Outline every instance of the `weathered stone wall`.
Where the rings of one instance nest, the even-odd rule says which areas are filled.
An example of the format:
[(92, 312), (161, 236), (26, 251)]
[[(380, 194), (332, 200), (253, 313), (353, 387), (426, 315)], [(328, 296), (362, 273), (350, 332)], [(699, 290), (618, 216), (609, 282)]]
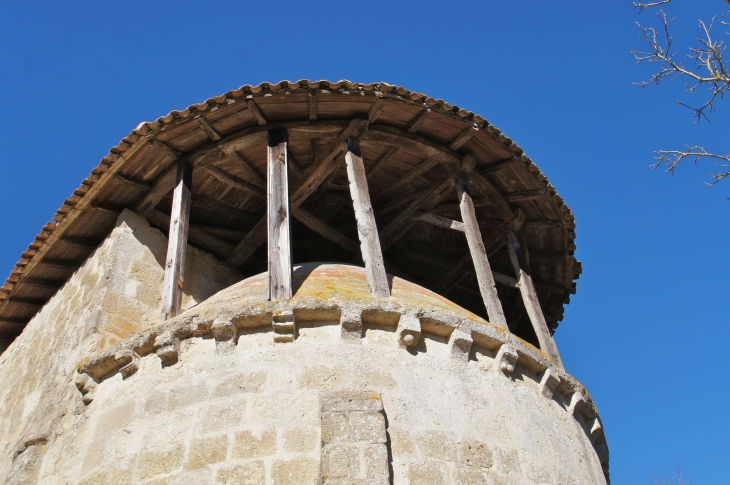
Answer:
[[(64, 449), (51, 446), (59, 436), (74, 435), (83, 407), (78, 400), (78, 391), (74, 382), (76, 368), (79, 362), (124, 340), (136, 332), (147, 329), (159, 323), (162, 278), (167, 239), (161, 232), (150, 227), (144, 219), (127, 210), (119, 217), (117, 227), (67, 283), (28, 324), (24, 331), (0, 356), (0, 483), (36, 483), (35, 476), (40, 473), (46, 451), (64, 454)], [(239, 280), (240, 275), (204, 252), (189, 248), (186, 270), (184, 308), (194, 306), (219, 290)], [(56, 483), (52, 478), (45, 478), (37, 483)]]

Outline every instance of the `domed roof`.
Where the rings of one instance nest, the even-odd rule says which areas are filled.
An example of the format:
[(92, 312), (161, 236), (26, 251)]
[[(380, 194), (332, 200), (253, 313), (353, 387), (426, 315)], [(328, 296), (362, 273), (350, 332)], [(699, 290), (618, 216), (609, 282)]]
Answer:
[[(470, 187), (486, 246), (491, 232), (502, 224), (516, 221), (546, 322), (553, 331), (562, 317), (582, 267), (574, 257), (575, 223), (571, 212), (536, 166), (511, 139), (478, 115), (434, 98), (385, 83), (366, 84), (306, 80), (245, 86), (139, 126), (120, 142), (68, 199), (23, 254), (0, 291), (0, 338), (13, 338), (109, 234), (119, 214), (125, 207), (145, 216), (151, 223), (166, 232), (176, 160), (185, 157), (194, 164), (189, 241), (250, 275), (266, 270), (265, 235), (256, 232), (265, 213), (266, 132), (274, 127), (288, 129), (293, 212), (292, 237), (294, 263), (325, 260), (358, 263), (359, 247), (342, 152), (342, 137), (358, 133), (378, 228), (387, 270), (442, 295), (475, 314), (487, 317), (464, 235), (448, 228), (425, 224), (423, 214), (461, 219), (451, 176), (464, 162), (471, 161)], [(504, 244), (486, 248), (498, 283), (499, 296), (511, 331), (530, 341), (537, 341), (514, 281), (514, 272)]]

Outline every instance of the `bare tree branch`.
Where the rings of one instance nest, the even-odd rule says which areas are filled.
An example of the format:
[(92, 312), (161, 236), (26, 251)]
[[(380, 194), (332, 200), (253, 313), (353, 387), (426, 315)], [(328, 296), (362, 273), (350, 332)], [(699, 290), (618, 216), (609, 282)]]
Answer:
[(660, 0), (662, 1), (650, 2), (634, 2), (631, 7), (634, 8), (639, 8), (639, 14), (641, 14), (644, 9), (661, 5), (667, 4), (671, 2), (671, 0)]
[(679, 465), (675, 465), (677, 477), (676, 483), (673, 478), (668, 475), (669, 474), (664, 473), (662, 477), (654, 477), (652, 480), (655, 485), (692, 485), (692, 477), (690, 476), (689, 478), (683, 477), (683, 470)]
[(679, 163), (683, 160), (688, 158), (693, 160), (695, 164), (702, 158), (708, 158), (722, 161), (727, 163), (718, 163), (716, 164), (721, 170), (713, 174), (708, 174), (714, 181), (706, 184), (709, 186), (714, 185), (725, 178), (730, 177), (730, 154), (723, 155), (707, 152), (702, 146), (687, 146), (687, 151), (671, 150), (659, 150), (655, 151), (657, 161), (650, 166), (655, 169), (664, 164), (666, 165), (665, 171), (673, 174)]

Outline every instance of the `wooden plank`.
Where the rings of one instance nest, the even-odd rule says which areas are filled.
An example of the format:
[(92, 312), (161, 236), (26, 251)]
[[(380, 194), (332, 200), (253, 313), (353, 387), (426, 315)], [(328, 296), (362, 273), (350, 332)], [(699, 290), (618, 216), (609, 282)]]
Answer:
[(367, 278), (373, 297), (378, 298), (385, 298), (390, 296), (390, 290), (386, 274), (378, 232), (370, 199), (367, 180), (358, 139), (347, 139), (345, 143), (345, 158), (351, 196), (353, 201), (359, 239)]
[(384, 251), (386, 249), (406, 233), (412, 227), (413, 221), (411, 217), (415, 212), (430, 204), (436, 205), (439, 201), (434, 198), (434, 194), (440, 194), (449, 186), (453, 183), (453, 178), (459, 171), (468, 172), (472, 170), (475, 162), (471, 155), (465, 155), (460, 167), (456, 167), (451, 170), (441, 178), (433, 182), (426, 187), (417, 191), (419, 196), (414, 200), (389, 223), (381, 232), (381, 244)]
[(466, 175), (461, 173), (456, 176), (457, 193), (460, 203), (461, 212), (466, 236), (477, 278), (481, 295), (486, 308), (489, 319), (491, 323), (505, 330), (508, 328), (501, 303), (498, 296), (492, 272), (477, 221), (467, 181)]
[(295, 158), (289, 150), (288, 155), (288, 166), (290, 170), (294, 180), (298, 179), (302, 175), (302, 171), (298, 163)]
[(265, 117), (256, 103), (253, 99), (249, 99), (246, 103), (253, 116), (257, 121), (260, 126), (264, 126), (268, 124), (268, 120)]
[(309, 120), (313, 122), (317, 120), (318, 114), (318, 110), (316, 92), (310, 92), (308, 100), (309, 106)]
[[(490, 257), (502, 248), (507, 242), (507, 237), (510, 230), (519, 230), (523, 224), (525, 216), (519, 208), (509, 220), (503, 222), (491, 231), (483, 241), (486, 255)], [(464, 272), (466, 268), (472, 260), (471, 254), (466, 254), (457, 262), (452, 267), (439, 281), (434, 287), (434, 291), (443, 294), (447, 289), (451, 287), (458, 276)]]
[(40, 279), (34, 278), (27, 278), (21, 281), (25, 285), (44, 290), (55, 291), (59, 289), (63, 286), (64, 282), (47, 280)]
[(92, 202), (89, 206), (92, 210), (116, 217), (121, 213), (121, 210), (117, 208), (113, 208), (96, 202)]
[(134, 206), (134, 211), (143, 216), (156, 207), (159, 203), (167, 194), (174, 187), (177, 176), (177, 164), (173, 164), (161, 173), (154, 181), (151, 188), (139, 202)]
[(455, 151), (461, 147), (467, 142), (474, 136), (478, 133), (479, 129), (477, 125), (473, 124), (470, 128), (468, 128), (463, 132), (453, 141), (448, 145), (448, 149)]
[(518, 283), (517, 284), (520, 290), (525, 308), (535, 331), (542, 351), (546, 353), (554, 364), (562, 369), (563, 365), (556, 345), (545, 320), (525, 258), (524, 253), (517, 237), (514, 232), (510, 231), (508, 235), (508, 247), (510, 258), (516, 274)]
[(201, 127), (206, 134), (210, 139), (214, 141), (218, 141), (222, 139), (222, 135), (215, 130), (215, 129), (201, 113), (197, 118)]
[(420, 113), (408, 127), (406, 131), (410, 133), (416, 133), (424, 122), (425, 122), (432, 110), (427, 108)]
[(462, 232), (465, 232), (465, 227), (464, 223), (430, 213), (414, 212), (413, 218), (419, 221), (437, 226)]
[(266, 191), (252, 183), (234, 176), (214, 165), (210, 165), (204, 169), (218, 180), (232, 187), (243, 191), (243, 192), (252, 194), (262, 199), (266, 199), (267, 195)]
[(251, 212), (224, 204), (218, 201), (206, 198), (199, 195), (196, 195), (191, 202), (193, 208), (206, 210), (235, 217), (246, 221), (249, 220), (255, 216), (255, 214)]
[(504, 195), (505, 199), (510, 202), (515, 202), (534, 199), (539, 198), (545, 195), (545, 191), (542, 189), (537, 189), (533, 190), (530, 190), (505, 194)]
[(196, 227), (208, 233), (217, 238), (225, 240), (227, 239), (239, 241), (246, 235), (245, 231), (215, 227), (200, 225), (195, 225), (191, 224), (191, 228)]
[(422, 162), (402, 176), (398, 178), (388, 186), (376, 194), (376, 198), (382, 198), (394, 192), (401, 187), (409, 183), (422, 175), (438, 164), (440, 162), (434, 158), (430, 158)]
[(367, 172), (367, 176), (372, 176), (378, 169), (382, 167), (386, 164), (388, 160), (394, 156), (398, 150), (398, 145), (391, 145), (386, 152)]
[(327, 224), (322, 220), (304, 209), (300, 207), (292, 210), (292, 215), (304, 225), (321, 236), (335, 243), (354, 254), (358, 254), (360, 250), (358, 243)]
[(75, 247), (82, 250), (88, 251), (92, 251), (96, 249), (100, 245), (102, 241), (97, 241), (86, 239), (76, 238), (62, 237), (61, 241), (67, 245)]
[(191, 197), (192, 171), (192, 164), (185, 159), (180, 159), (177, 164), (176, 185), (173, 193), (173, 197), (169, 228), (169, 234), (162, 293), (161, 322), (181, 314), (182, 295), (189, 224), (189, 217)]
[(47, 302), (47, 300), (37, 299), (20, 298), (16, 297), (11, 297), (9, 300), (10, 303), (13, 304), (36, 308), (42, 308)]
[(40, 264), (45, 267), (63, 270), (67, 270), (76, 271), (80, 266), (82, 262), (80, 261), (72, 261), (58, 260), (48, 259), (44, 258), (44, 259), (40, 261)]
[(269, 300), (292, 299), (292, 280), (289, 191), (287, 158), (288, 154), (288, 144), (285, 130), (278, 129), (269, 131), (268, 149), (267, 190), (268, 252)]

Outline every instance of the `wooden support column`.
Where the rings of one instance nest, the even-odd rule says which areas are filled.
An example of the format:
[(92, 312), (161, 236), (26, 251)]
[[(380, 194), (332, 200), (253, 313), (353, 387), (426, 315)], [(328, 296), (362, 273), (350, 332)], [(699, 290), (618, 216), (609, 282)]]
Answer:
[(180, 159), (177, 164), (176, 184), (173, 193), (172, 207), (170, 216), (169, 237), (162, 292), (162, 302), (161, 321), (177, 316), (181, 311), (182, 295), (189, 224), (189, 217), (191, 202), (192, 165), (187, 159)]
[(470, 194), (466, 177), (463, 173), (458, 173), (455, 178), (458, 198), (468, 244), (476, 273), (480, 291), (491, 323), (503, 329), (508, 330), (506, 321), (496, 288), (494, 279), (477, 221), (472, 199)]
[(390, 296), (390, 291), (384, 265), (381, 247), (372, 206), (370, 199), (367, 180), (358, 139), (350, 138), (345, 141), (345, 157), (351, 195), (353, 202), (359, 239), (368, 282), (371, 290), (371, 294), (376, 298), (385, 298)]
[(287, 133), (285, 129), (275, 129), (268, 132), (267, 198), (268, 206), (267, 218), (268, 238), (269, 300), (292, 299), (292, 277), (290, 227), (290, 209), (288, 175), (288, 162), (287, 157), (288, 151)]
[(553, 338), (550, 333), (542, 311), (540, 305), (525, 257), (524, 252), (520, 245), (519, 241), (514, 232), (508, 233), (508, 248), (510, 256), (517, 278), (517, 285), (520, 289), (523, 301), (528, 314), (539, 342), (541, 350), (547, 354), (555, 365), (562, 369), (563, 365), (556, 345)]

